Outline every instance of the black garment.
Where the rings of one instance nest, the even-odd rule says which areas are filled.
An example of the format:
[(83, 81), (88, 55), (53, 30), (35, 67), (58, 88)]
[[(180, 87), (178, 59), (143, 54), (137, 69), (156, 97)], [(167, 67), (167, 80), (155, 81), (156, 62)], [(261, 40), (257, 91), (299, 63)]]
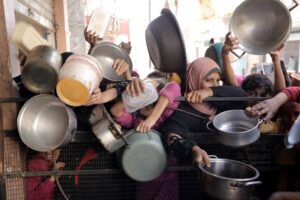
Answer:
[[(193, 144), (196, 144), (192, 137), (191, 132), (207, 132), (206, 123), (209, 121), (208, 116), (198, 111), (194, 108), (187, 102), (180, 102), (179, 109), (187, 111), (196, 115), (202, 116), (204, 119), (194, 116), (190, 114), (179, 111), (176, 110), (172, 116), (168, 119), (164, 123), (160, 130), (163, 136), (163, 141), (166, 145), (167, 139), (169, 134), (174, 133), (180, 135), (187, 140)], [(212, 88), (214, 97), (246, 97), (247, 93), (240, 88), (229, 86), (220, 86)], [(247, 106), (246, 102), (240, 102), (236, 103), (226, 101), (222, 102), (210, 102), (211, 106), (216, 108), (217, 114), (226, 110), (239, 109), (243, 109)], [(188, 150), (182, 145), (182, 151), (186, 152)], [(177, 156), (175, 155), (178, 159), (182, 159), (181, 156)], [(171, 146), (166, 148), (170, 149)], [(178, 149), (175, 150), (178, 151)]]

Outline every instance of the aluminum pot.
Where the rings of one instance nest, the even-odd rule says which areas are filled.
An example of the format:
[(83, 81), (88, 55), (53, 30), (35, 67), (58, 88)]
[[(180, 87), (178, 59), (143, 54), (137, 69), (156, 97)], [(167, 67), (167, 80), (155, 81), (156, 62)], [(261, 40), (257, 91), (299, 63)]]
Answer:
[(148, 26), (145, 33), (146, 39), (147, 48), (151, 59), (156, 69), (162, 72), (175, 72), (180, 73), (185, 72), (187, 62), (186, 57), (185, 47), (183, 39), (180, 28), (175, 17), (169, 9), (163, 9), (160, 16), (153, 20)]
[(94, 90), (99, 87), (101, 81), (103, 77), (103, 72), (101, 64), (93, 57), (88, 55), (84, 55), (72, 54), (66, 61), (62, 67), (59, 74), (59, 81), (56, 87), (57, 94), (62, 101), (67, 104), (73, 106), (81, 106), (85, 104)]
[(295, 8), (298, 4), (296, 0), (292, 0), (296, 4), (289, 9), (279, 0), (246, 0), (241, 3), (235, 10), (231, 18), (230, 25), (230, 30), (233, 36), (237, 37), (241, 43), (239, 45), (241, 49), (248, 53), (252, 54), (261, 55), (266, 54), (279, 48), (287, 39), (290, 33), (292, 25), (292, 19), (291, 21), (290, 11)]
[(28, 100), (22, 107), (18, 115), (17, 122), (19, 134), (22, 141), (29, 147), (34, 150), (42, 152), (46, 152), (57, 148), (68, 143), (72, 140), (75, 135), (75, 131), (77, 128), (77, 122), (76, 117), (74, 112), (56, 97), (51, 95), (46, 94), (42, 94), (33, 97)]
[(212, 121), (207, 122), (207, 129), (215, 133), (215, 138), (221, 143), (228, 146), (235, 147), (240, 147), (248, 145), (255, 142), (260, 137), (260, 133), (258, 127), (262, 121), (257, 118), (251, 118), (246, 115), (244, 110), (230, 110), (219, 113)]
[(167, 164), (167, 156), (162, 143), (159, 133), (151, 129), (148, 133), (142, 133), (132, 130), (127, 132), (125, 137), (129, 144), (125, 146), (117, 151), (117, 159), (118, 163), (125, 173), (131, 178), (136, 181), (145, 182), (153, 180), (162, 174)]
[(112, 153), (119, 149), (126, 144), (126, 142), (123, 138), (122, 140), (123, 132), (122, 133), (121, 128), (118, 124), (114, 123), (110, 123), (112, 122), (107, 118), (106, 117), (104, 118), (93, 126), (92, 129), (93, 132), (105, 149)]
[(218, 199), (235, 200), (246, 200), (252, 198), (253, 189), (256, 184), (261, 184), (261, 182), (256, 180), (259, 176), (258, 170), (251, 166), (242, 162), (227, 159), (213, 158), (211, 161), (211, 167), (206, 167), (203, 162), (199, 166), (201, 172), (201, 179), (200, 179), (202, 187), (206, 193), (213, 197)]
[(49, 46), (43, 45), (39, 45), (41, 46), (37, 46), (30, 51), (25, 64), (22, 70), (21, 75), (22, 80), (25, 87), (32, 92), (40, 94), (41, 93), (50, 93), (54, 91), (58, 80), (58, 75), (61, 67), (62, 61), (61, 55), (59, 54), (57, 50)]

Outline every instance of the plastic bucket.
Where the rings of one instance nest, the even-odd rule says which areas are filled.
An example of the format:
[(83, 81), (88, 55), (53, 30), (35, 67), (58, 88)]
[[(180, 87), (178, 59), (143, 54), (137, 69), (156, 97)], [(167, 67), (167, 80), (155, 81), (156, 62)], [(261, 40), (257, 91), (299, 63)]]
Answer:
[(80, 106), (85, 104), (88, 100), (93, 91), (98, 87), (103, 77), (102, 67), (98, 61), (93, 57), (88, 55), (79, 55), (73, 54), (68, 58), (66, 62), (62, 67), (60, 71), (59, 77), (59, 81), (56, 87), (57, 93), (60, 99), (65, 103), (72, 106)]

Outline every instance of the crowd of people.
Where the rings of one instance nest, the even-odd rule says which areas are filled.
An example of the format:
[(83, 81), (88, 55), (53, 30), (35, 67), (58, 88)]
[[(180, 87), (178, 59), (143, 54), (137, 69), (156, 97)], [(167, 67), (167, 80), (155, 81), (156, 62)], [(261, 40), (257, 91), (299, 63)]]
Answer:
[[(264, 121), (259, 128), (261, 133), (287, 133), (298, 115), (297, 105), (293, 107), (294, 103), (300, 102), (300, 90), (298, 86), (288, 85), (290, 82), (280, 58), (280, 51), (282, 47), (270, 53), (274, 66), (275, 82), (273, 83), (263, 74), (252, 74), (241, 78), (236, 75), (231, 65), (228, 54), (239, 44), (238, 39), (233, 37), (228, 33), (218, 55), (208, 55), (196, 59), (185, 66), (185, 88), (180, 88), (180, 75), (173, 73), (154, 72), (148, 75), (145, 79), (141, 79), (136, 72), (130, 71), (128, 63), (121, 59), (115, 60), (112, 67), (118, 76), (123, 75), (124, 80), (117, 82), (112, 82), (108, 80), (103, 80), (98, 88), (93, 92), (85, 106), (74, 108), (78, 118), (79, 125), (89, 129), (95, 118), (101, 118), (103, 114), (96, 106), (103, 104), (113, 117), (115, 121), (125, 129), (134, 129), (142, 134), (152, 129), (159, 131), (162, 135), (162, 140), (168, 155), (168, 166), (175, 166), (178, 160), (190, 160), (197, 167), (203, 161), (209, 168), (211, 160), (206, 150), (201, 148), (189, 133), (196, 133), (207, 132), (206, 120), (201, 120), (198, 116), (211, 121), (219, 113), (227, 110), (242, 109), (251, 117), (263, 117)], [(137, 184), (137, 199), (179, 199), (178, 186), (178, 178), (176, 172), (165, 171), (161, 176), (150, 182)], [(53, 199), (56, 177), (52, 176), (50, 178), (34, 177), (27, 178), (27, 199)], [(126, 91), (129, 96), (142, 96), (145, 91), (145, 80), (150, 80), (158, 94), (158, 99), (150, 104), (138, 109), (131, 113), (126, 110), (122, 98), (122, 93)], [(28, 171), (44, 171), (52, 169), (58, 170), (63, 168), (65, 164), (57, 161), (59, 154), (59, 149), (51, 152), (38, 154), (28, 162)], [(243, 102), (236, 104), (229, 102), (203, 102), (206, 97), (248, 97), (246, 96), (271, 97), (263, 102)], [(89, 53), (102, 39), (92, 32), (85, 29), (84, 34), (87, 41), (90, 45)], [(270, 200), (289, 199), (300, 199), (300, 193), (283, 193), (273, 194)], [(129, 55), (131, 50), (131, 43), (122, 42), (120, 45)], [(73, 53), (65, 51), (62, 55), (64, 61)], [(186, 101), (180, 102), (175, 99), (179, 96), (184, 96)], [(146, 191), (152, 197), (147, 198), (143, 195)]]

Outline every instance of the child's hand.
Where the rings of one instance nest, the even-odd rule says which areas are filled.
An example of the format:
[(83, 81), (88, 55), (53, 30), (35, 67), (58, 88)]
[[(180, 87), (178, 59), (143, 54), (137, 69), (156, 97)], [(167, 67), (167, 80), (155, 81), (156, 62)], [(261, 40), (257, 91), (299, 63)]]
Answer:
[(145, 121), (140, 122), (136, 129), (138, 131), (142, 133), (144, 133), (149, 132), (152, 127), (153, 127), (156, 122), (156, 121), (151, 119), (151, 118), (148, 117)]
[(86, 27), (84, 30), (84, 32), (85, 40), (93, 47), (97, 44), (103, 39), (101, 37), (100, 39), (96, 32), (92, 32), (91, 30), (89, 31), (88, 32)]
[(57, 162), (54, 166), (54, 170), (62, 170), (64, 168), (66, 164), (63, 162)]
[(209, 88), (205, 88), (207, 89), (196, 90), (198, 91), (193, 91), (187, 94), (186, 96), (186, 100), (191, 103), (202, 103), (204, 99), (208, 97), (213, 95), (213, 93), (211, 89)]
[(131, 96), (132, 96), (132, 97), (141, 95), (143, 92), (144, 94), (145, 88), (144, 84), (142, 80), (138, 78), (135, 79), (133, 79), (131, 83), (128, 84), (126, 88), (126, 92)]
[(231, 33), (230, 32), (226, 34), (226, 37), (223, 48), (222, 49), (222, 53), (224, 54), (228, 54), (230, 50), (237, 48), (238, 43), (239, 45), (239, 40), (236, 38), (231, 36)]
[(114, 62), (113, 66), (111, 67), (114, 68), (115, 71), (118, 76), (123, 75), (128, 69), (129, 71), (129, 65), (125, 60), (121, 59), (116, 59)]
[(85, 105), (88, 106), (96, 104), (102, 104), (102, 94), (99, 88), (97, 88), (97, 90), (96, 88), (90, 97), (88, 101)]
[(273, 61), (280, 61), (280, 52), (284, 45), (281, 45), (279, 48), (271, 52), (270, 51), (270, 55)]

